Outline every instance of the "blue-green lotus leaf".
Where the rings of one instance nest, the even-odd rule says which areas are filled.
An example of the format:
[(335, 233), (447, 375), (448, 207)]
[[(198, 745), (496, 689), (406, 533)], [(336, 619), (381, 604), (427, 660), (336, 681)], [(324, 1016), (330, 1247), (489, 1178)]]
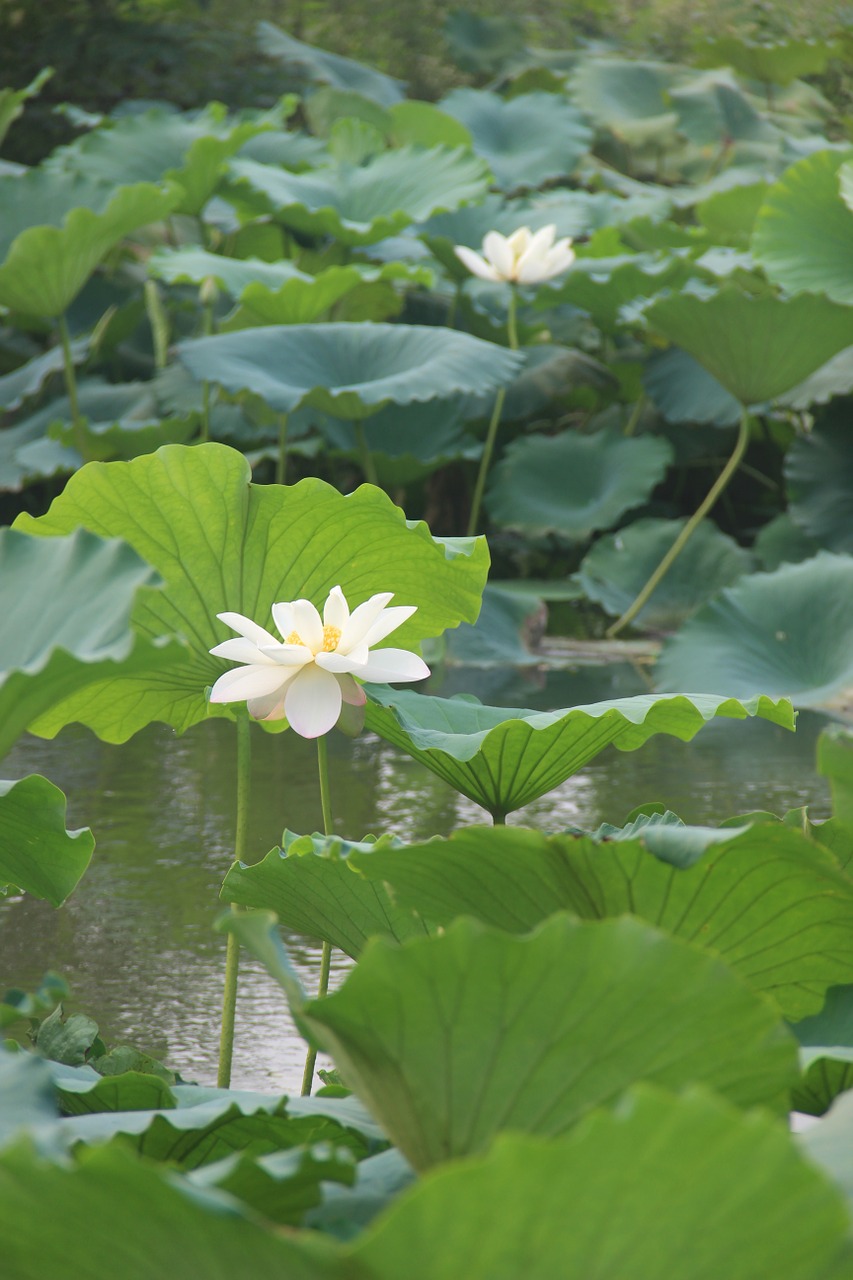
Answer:
[(69, 213), (76, 209), (87, 208), (98, 214), (103, 213), (116, 194), (114, 187), (77, 175), (71, 175), (38, 167), (28, 170), (21, 176), (0, 176), (0, 260), (6, 257), (12, 244), (21, 233), (36, 226), (60, 227)]
[(785, 457), (785, 472), (790, 514), (795, 523), (821, 546), (835, 552), (853, 553), (853, 443), (847, 422), (831, 419), (822, 422), (808, 435), (795, 440)]
[(560, 785), (611, 743), (621, 750), (637, 749), (656, 733), (666, 733), (688, 741), (710, 720), (719, 717), (742, 719), (755, 715), (791, 729), (795, 721), (790, 703), (761, 696), (742, 702), (733, 697), (681, 695), (669, 697), (645, 695), (546, 712), (485, 706), (467, 697), (444, 698), (370, 685), (366, 719), (367, 727), (423, 763), (453, 787), (500, 818)]
[(489, 174), (484, 163), (465, 149), (405, 147), (385, 152), (360, 165), (331, 165), (298, 175), (250, 160), (235, 159), (230, 168), (238, 198), (246, 197), (256, 203), (259, 211), (273, 214), (286, 225), (312, 236), (328, 235), (347, 245), (368, 245), (398, 233), (411, 223), (423, 221), (439, 211), (450, 210), (486, 195)]
[(797, 706), (843, 706), (853, 681), (853, 557), (825, 552), (797, 565), (784, 565), (771, 573), (749, 575), (702, 607), (666, 645), (656, 668), (656, 683), (665, 690), (689, 687), (704, 693), (727, 692), (736, 697), (747, 697), (760, 689), (772, 697), (789, 697)]
[[(636, 625), (654, 629), (671, 630), (718, 590), (733, 583), (753, 568), (753, 556), (706, 519), (698, 525), (687, 544), (635, 620)], [(586, 555), (577, 576), (586, 595), (617, 618), (629, 607), (686, 524), (686, 520), (641, 519), (618, 532), (601, 538)]]
[(749, 246), (758, 213), (770, 189), (766, 182), (760, 181), (732, 187), (708, 196), (697, 205), (696, 212), (697, 219), (713, 236), (718, 243), (744, 249)]
[(823, 293), (836, 302), (853, 303), (853, 214), (843, 199), (839, 187), (839, 179), (850, 153), (845, 151), (821, 150), (793, 164), (768, 192), (758, 214), (752, 239), (752, 253), (771, 279), (790, 293)]
[(697, 64), (711, 67), (730, 66), (746, 78), (783, 86), (803, 76), (820, 75), (825, 69), (828, 61), (837, 52), (834, 45), (824, 41), (796, 39), (756, 41), (732, 33), (696, 44)]
[(16, 890), (22, 890), (59, 906), (73, 890), (88, 866), (94, 846), (94, 839), (89, 829), (67, 831), (65, 823), (66, 799), (62, 791), (43, 777), (31, 775), (17, 782), (0, 781), (0, 896)]
[(407, 100), (394, 105), (390, 110), (391, 131), (395, 146), (414, 144), (427, 148), (439, 146), (454, 147), (463, 146), (472, 147), (471, 132), (459, 121), (430, 102), (414, 100)]
[(569, 272), (555, 286), (540, 290), (536, 304), (538, 308), (545, 309), (567, 303), (589, 312), (599, 327), (605, 330), (617, 328), (621, 308), (635, 299), (651, 297), (666, 290), (679, 290), (697, 271), (688, 261), (668, 255), (642, 254), (631, 258), (599, 259), (592, 257), (578, 257)]
[(221, 289), (236, 299), (250, 283), (260, 283), (275, 289), (291, 279), (312, 278), (298, 270), (292, 262), (285, 260), (270, 262), (255, 258), (242, 259), (226, 257), (195, 246), (186, 246), (178, 249), (160, 248), (148, 258), (147, 267), (150, 275), (167, 283), (200, 285), (211, 277)]
[[(38, 392), (48, 378), (61, 372), (64, 367), (63, 352), (61, 346), (55, 346), (12, 371), (0, 377), (0, 412), (4, 413), (17, 409), (29, 398)], [(89, 341), (85, 337), (72, 342), (70, 349), (73, 363), (76, 365), (84, 362), (89, 354)]]
[(788, 298), (749, 295), (728, 287), (706, 298), (687, 293), (654, 301), (644, 312), (650, 326), (690, 353), (744, 406), (770, 401), (796, 386), (850, 344), (850, 317), (848, 308), (835, 304), (824, 297), (805, 295)]
[(741, 412), (740, 403), (693, 356), (675, 345), (650, 359), (645, 368), (643, 378), (645, 390), (667, 421), (674, 423), (690, 422), (725, 427), (736, 425)]
[(182, 636), (188, 644), (184, 656), (159, 670), (116, 670), (114, 675), (88, 687), (80, 697), (58, 698), (32, 727), (51, 737), (66, 723), (81, 720), (109, 741), (123, 741), (151, 721), (162, 720), (181, 731), (209, 715), (205, 691), (228, 666), (207, 651), (226, 638), (229, 630), (215, 615), (230, 609), (268, 625), (273, 602), (308, 597), (322, 604), (333, 585), (340, 584), (351, 603), (383, 590), (395, 592), (399, 603), (416, 603), (417, 611), (396, 634), (405, 647), (476, 616), (489, 560), (484, 540), (434, 540), (422, 523), (408, 526), (402, 512), (380, 491), (367, 485), (346, 497), (321, 480), (310, 478), (292, 486), (254, 485), (245, 456), (221, 444), (167, 447), (127, 463), (93, 463), (77, 472), (43, 518), (18, 517), (29, 533), (48, 535), (44, 541), (26, 538), (49, 555), (53, 537), (81, 526), (109, 537), (122, 536), (165, 579), (165, 589), (153, 593), (134, 611), (134, 622), (144, 636)]
[(216, 382), (231, 392), (252, 391), (278, 412), (289, 412), (304, 404), (343, 418), (364, 418), (387, 403), (404, 404), (463, 393), (483, 394), (509, 382), (522, 361), (518, 354), (458, 331), (422, 326), (363, 323), (357, 325), (344, 323), (272, 326), (184, 342), (178, 349), (179, 358), (197, 379)]
[(538, 187), (550, 180), (570, 175), (590, 146), (592, 133), (580, 112), (565, 99), (549, 93), (528, 93), (507, 100), (487, 90), (456, 89), (440, 102), (441, 110), (460, 121), (470, 131), (475, 151), (486, 160), (500, 188), (511, 190), (524, 187)]
[(348, 320), (383, 319), (400, 309), (403, 300), (393, 285), (414, 283), (429, 288), (434, 284), (434, 272), (428, 267), (395, 262), (380, 265), (352, 264), (329, 267), (313, 276), (295, 272), (276, 287), (260, 281), (247, 284), (240, 297), (240, 306), (220, 324), (220, 333), (258, 325), (293, 324), (309, 324), (326, 316), (336, 304), (346, 298), (343, 317), (337, 312), (338, 317)]
[(677, 77), (676, 68), (662, 63), (647, 61), (632, 61), (615, 58), (598, 57), (582, 59), (571, 76), (571, 88), (574, 99), (587, 116), (598, 126), (604, 126), (629, 146), (642, 146), (651, 142), (657, 145), (673, 145), (676, 140), (677, 116), (670, 97), (670, 91)]
[(672, 457), (671, 447), (665, 439), (648, 436), (627, 439), (615, 425), (590, 436), (571, 430), (554, 437), (532, 435), (520, 438), (508, 447), (501, 462), (495, 467), (485, 502), (492, 520), (504, 526), (521, 529), (531, 534), (554, 533), (581, 542), (595, 530), (610, 528), (626, 511), (645, 502), (664, 475)]
[(736, 83), (730, 73), (713, 71), (672, 89), (669, 96), (678, 116), (680, 130), (691, 142), (700, 147), (726, 146), (732, 164), (737, 162), (737, 144), (744, 142), (778, 144), (780, 140), (779, 132), (758, 112), (745, 93)]
[(756, 536), (753, 549), (761, 568), (767, 570), (774, 570), (784, 563), (796, 563), (814, 557), (820, 549), (815, 541), (793, 522), (787, 512), (783, 512), (765, 525)]
[(272, 23), (264, 21), (258, 24), (258, 40), (264, 54), (280, 62), (289, 70), (301, 74), (308, 83), (329, 85), (334, 88), (356, 92), (388, 107), (404, 97), (402, 82), (351, 59), (334, 54), (299, 41)]

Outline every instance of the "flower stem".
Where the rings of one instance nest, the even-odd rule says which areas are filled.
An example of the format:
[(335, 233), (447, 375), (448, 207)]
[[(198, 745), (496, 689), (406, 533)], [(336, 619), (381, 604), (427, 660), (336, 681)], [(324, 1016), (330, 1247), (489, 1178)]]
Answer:
[(84, 431), (84, 425), (80, 411), (77, 384), (71, 348), (71, 341), (66, 317), (63, 313), (58, 319), (58, 330), (63, 351), (65, 384), (72, 416), (72, 426), (76, 448), (85, 464), (88, 451)]
[[(478, 531), (481, 504), (486, 480), (490, 466), (506, 393), (506, 389), (502, 387), (498, 392), (488, 428), (472, 501), (467, 531), (468, 536), (474, 536)], [(516, 322), (516, 296), (515, 289), (511, 287), (507, 321), (509, 348), (517, 351), (518, 345)]]
[[(221, 1026), (219, 1065), (217, 1083), (220, 1088), (230, 1087), (236, 1009), (239, 949), (239, 943), (234, 933), (229, 933), (227, 941), (225, 980)], [(241, 713), (237, 721), (237, 809), (234, 854), (236, 859), (242, 861), (246, 853), (250, 799), (250, 777), (251, 755), (250, 722), (247, 713)], [(240, 910), (236, 905), (231, 904), (232, 911)]]
[(279, 418), (278, 451), (276, 470), (276, 484), (285, 484), (287, 461), (287, 436), (288, 416), (286, 413), (282, 413)]
[(751, 420), (748, 411), (744, 409), (742, 413), (735, 447), (728, 461), (703, 501), (690, 518), (632, 603), (616, 622), (605, 632), (606, 638), (612, 639), (638, 615), (676, 559), (700, 523), (711, 510), (736, 471), (745, 452), (749, 440)]
[(366, 482), (380, 488), (375, 464), (367, 440), (363, 420), (359, 419), (355, 424), (355, 428), (360, 457), (360, 461)]
[[(317, 740), (318, 767), (324, 835), (329, 836), (333, 834), (333, 822), (331, 809), (328, 765), (327, 736), (322, 734)], [(331, 960), (331, 944), (325, 940), (322, 946), (320, 971), (318, 989), (318, 998), (322, 998), (327, 994), (329, 981)], [(306, 1058), (301, 1089), (302, 1096), (310, 1095), (312, 1089), (317, 1053), (316, 1048), (310, 1047)]]

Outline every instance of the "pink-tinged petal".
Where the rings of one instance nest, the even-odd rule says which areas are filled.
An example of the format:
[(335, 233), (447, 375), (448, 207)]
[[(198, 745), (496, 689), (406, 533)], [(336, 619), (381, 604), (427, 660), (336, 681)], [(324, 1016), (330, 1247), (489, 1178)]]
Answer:
[(488, 263), (474, 251), (464, 246), (454, 246), (454, 252), (466, 269), (479, 278), (494, 282), (500, 281), (501, 277), (492, 265)]
[(238, 613), (232, 612), (218, 613), (217, 617), (238, 633), (258, 645), (276, 643), (275, 637), (250, 619)]
[(275, 721), (283, 719), (285, 715), (284, 708), (284, 695), (285, 691), (283, 688), (278, 691), (267, 696), (248, 700), (247, 707), (250, 715), (257, 720)]
[(285, 697), (285, 713), (292, 729), (305, 738), (316, 738), (328, 732), (335, 725), (341, 712), (342, 698), (341, 688), (336, 677), (313, 664), (303, 668), (289, 684)]
[(325, 604), (323, 615), (324, 626), (330, 626), (335, 627), (342, 632), (350, 616), (350, 611), (345, 597), (339, 584), (330, 591)]
[(279, 690), (284, 682), (282, 670), (275, 666), (253, 666), (240, 667), (225, 673), (214, 684), (210, 697), (210, 702), (223, 703), (247, 700), (265, 696)]
[(300, 667), (312, 661), (314, 656), (310, 649), (303, 645), (287, 644), (277, 644), (270, 646), (264, 646), (260, 651), (266, 660), (274, 663), (280, 667)]
[(282, 639), (286, 639), (295, 629), (295, 622), (292, 603), (288, 602), (278, 602), (273, 604), (271, 612), (275, 624), (280, 633)]
[(353, 611), (341, 635), (337, 648), (338, 652), (348, 654), (356, 647), (364, 643), (364, 637), (393, 597), (393, 593), (376, 593)]
[(363, 679), (379, 683), (390, 683), (414, 681), (426, 678), (431, 673), (425, 662), (418, 656), (406, 650), (391, 648), (377, 650), (370, 654), (367, 661), (356, 674)]
[(491, 263), (497, 273), (499, 279), (508, 280), (512, 278), (515, 262), (515, 254), (509, 240), (496, 231), (490, 231), (484, 238), (482, 247), (484, 256), (489, 263)]
[(417, 606), (398, 606), (391, 608), (386, 608), (376, 621), (370, 628), (364, 638), (363, 642), (368, 648), (379, 643), (383, 639), (400, 626), (417, 611)]
[(340, 675), (336, 677), (340, 687), (343, 700), (348, 705), (357, 707), (362, 706), (366, 703), (366, 695), (362, 686), (355, 681), (351, 675)]
[(264, 655), (255, 643), (248, 639), (241, 637), (230, 639), (219, 644), (210, 650), (210, 654), (231, 661), (245, 663), (256, 663), (265, 664), (272, 661)]
[(294, 629), (299, 636), (303, 644), (314, 653), (322, 649), (324, 640), (323, 623), (318, 611), (312, 602), (306, 599), (300, 599), (292, 602)]

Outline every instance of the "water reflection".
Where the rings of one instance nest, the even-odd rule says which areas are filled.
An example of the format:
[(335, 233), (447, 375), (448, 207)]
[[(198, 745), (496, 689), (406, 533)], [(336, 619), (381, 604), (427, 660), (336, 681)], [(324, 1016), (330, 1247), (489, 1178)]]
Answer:
[[(0, 985), (35, 986), (46, 968), (59, 970), (72, 985), (73, 1005), (95, 1016), (108, 1043), (128, 1042), (166, 1059), (187, 1078), (210, 1084), (214, 1079), (225, 940), (212, 931), (222, 878), (229, 864), (234, 818), (234, 746), (229, 724), (215, 720), (179, 738), (163, 727), (151, 727), (123, 747), (108, 746), (75, 726), (50, 743), (27, 737), (4, 762), (4, 777), (41, 772), (59, 784), (69, 797), (69, 826), (91, 825), (98, 841), (92, 868), (69, 903), (60, 912), (28, 898), (0, 902)], [(814, 713), (802, 713), (796, 736), (761, 722), (711, 724), (689, 745), (658, 736), (637, 752), (607, 751), (583, 772), (510, 819), (552, 829), (620, 820), (635, 804), (660, 799), (689, 822), (708, 822), (759, 807), (778, 812), (808, 802), (818, 818), (828, 813), (828, 791), (814, 769), (816, 739), (825, 719)], [(406, 840), (425, 838), (484, 818), (483, 812), (413, 761), (370, 736), (352, 742), (333, 734), (330, 749), (335, 827), (349, 837), (390, 829)], [(314, 747), (290, 734), (271, 737), (257, 732), (253, 742), (253, 798), (249, 842), (254, 861), (279, 842), (282, 830), (312, 831), (321, 823)], [(243, 960), (233, 1081), (242, 1088), (298, 1089), (304, 1052), (276, 987), (251, 960)], [(644, 692), (642, 675), (632, 667), (511, 674), (497, 670), (444, 676), (442, 694), (464, 689), (494, 703), (548, 708)], [(318, 949), (305, 939), (293, 939), (293, 957), (309, 990), (316, 986)], [(340, 981), (350, 962), (337, 956), (332, 981)]]

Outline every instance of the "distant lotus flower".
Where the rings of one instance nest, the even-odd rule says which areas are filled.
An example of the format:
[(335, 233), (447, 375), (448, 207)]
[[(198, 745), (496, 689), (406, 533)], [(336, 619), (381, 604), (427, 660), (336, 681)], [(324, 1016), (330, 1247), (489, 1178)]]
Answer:
[(343, 702), (362, 707), (367, 697), (355, 677), (382, 683), (419, 680), (430, 674), (423, 659), (404, 649), (384, 648), (371, 655), (368, 651), (415, 613), (416, 606), (387, 607), (394, 593), (377, 593), (351, 612), (339, 585), (329, 592), (322, 618), (315, 606), (306, 599), (273, 604), (271, 616), (284, 639), (283, 643), (253, 621), (234, 611), (216, 615), (240, 635), (212, 648), (210, 654), (244, 664), (222, 675), (212, 688), (211, 703), (247, 702), (249, 712), (255, 719), (276, 720), (286, 717), (291, 727), (304, 738), (315, 738), (328, 732), (339, 720)]
[(521, 227), (508, 238), (493, 230), (485, 236), (482, 245), (483, 256), (464, 246), (455, 246), (454, 253), (472, 273), (482, 279), (523, 284), (538, 283), (552, 278), (567, 269), (575, 259), (571, 238), (565, 238), (555, 242), (556, 226), (548, 225), (533, 233), (526, 227)]

